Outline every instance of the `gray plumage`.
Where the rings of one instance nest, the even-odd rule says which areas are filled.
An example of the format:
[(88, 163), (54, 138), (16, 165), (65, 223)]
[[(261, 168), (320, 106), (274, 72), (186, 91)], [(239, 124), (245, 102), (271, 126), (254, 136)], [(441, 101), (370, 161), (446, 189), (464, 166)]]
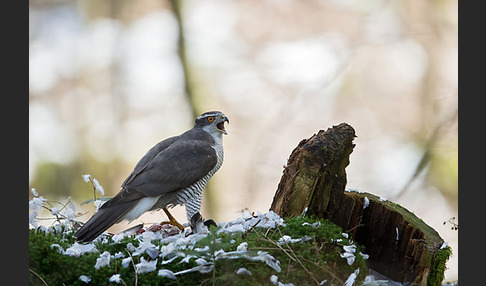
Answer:
[(223, 122), (229, 122), (228, 118), (222, 113), (218, 111), (211, 111), (197, 117), (193, 128), (180, 135), (163, 140), (149, 150), (136, 165), (132, 173), (125, 179), (118, 194), (100, 207), (99, 211), (92, 216), (74, 235), (78, 241), (83, 242), (91, 241), (114, 224), (126, 219), (131, 222), (147, 211), (173, 207), (180, 204), (185, 204), (188, 221), (191, 222), (191, 218), (200, 211), (203, 190), (208, 181), (221, 166), (223, 161), (222, 135), (226, 133)]

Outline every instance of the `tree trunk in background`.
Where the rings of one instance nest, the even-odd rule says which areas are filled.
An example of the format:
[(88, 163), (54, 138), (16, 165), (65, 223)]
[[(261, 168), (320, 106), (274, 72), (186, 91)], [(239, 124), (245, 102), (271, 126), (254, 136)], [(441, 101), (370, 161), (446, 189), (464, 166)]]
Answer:
[(374, 195), (362, 192), (345, 192), (346, 180), (345, 168), (349, 163), (349, 157), (354, 147), (355, 130), (349, 125), (342, 123), (325, 131), (320, 131), (308, 139), (302, 140), (289, 157), (270, 209), (283, 217), (299, 216), (304, 213), (327, 219), (342, 227), (344, 231), (352, 234), (355, 241), (364, 246), (369, 257), (368, 263), (371, 268), (395, 281), (402, 283), (410, 282), (421, 285), (440, 285), (444, 276), (445, 264), (451, 253), (449, 247), (441, 248), (444, 242), (437, 232), (405, 208)]
[[(194, 119), (195, 118), (204, 112), (197, 104), (196, 95), (193, 88), (194, 84), (191, 74), (191, 70), (190, 65), (187, 59), (184, 32), (184, 27), (182, 13), (183, 3), (179, 0), (169, 0), (170, 3), (178, 24), (178, 38), (177, 49), (184, 75), (184, 83), (185, 93)], [(216, 213), (217, 206), (216, 201), (214, 198), (214, 188), (210, 179), (206, 185), (205, 190), (203, 193), (203, 203), (208, 216), (213, 217)]]

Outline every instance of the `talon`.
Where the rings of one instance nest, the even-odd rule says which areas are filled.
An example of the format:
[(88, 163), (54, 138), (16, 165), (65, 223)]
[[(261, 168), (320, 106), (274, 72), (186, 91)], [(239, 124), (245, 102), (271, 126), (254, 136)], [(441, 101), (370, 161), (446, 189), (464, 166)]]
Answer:
[(169, 224), (173, 225), (179, 228), (181, 231), (184, 230), (184, 226), (178, 222), (177, 221), (170, 213), (166, 208), (163, 208), (163, 210), (166, 214), (168, 217), (169, 221), (165, 221), (160, 223), (160, 225)]
[(209, 230), (210, 226), (212, 226), (216, 227), (217, 225), (214, 220), (210, 219), (205, 221), (204, 220), (204, 224), (207, 228), (208, 227)]
[(191, 232), (190, 234), (198, 233), (202, 232), (204, 226), (206, 226), (209, 230), (210, 226), (216, 226), (216, 224), (213, 219), (205, 220), (204, 220), (200, 214), (201, 213), (198, 213), (194, 214), (190, 221), (191, 225)]

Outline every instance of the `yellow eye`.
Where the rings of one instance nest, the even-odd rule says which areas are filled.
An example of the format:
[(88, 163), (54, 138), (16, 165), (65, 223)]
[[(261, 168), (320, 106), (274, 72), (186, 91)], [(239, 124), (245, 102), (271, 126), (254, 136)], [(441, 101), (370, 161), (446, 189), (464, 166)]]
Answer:
[(214, 121), (214, 117), (208, 117), (207, 119), (209, 122), (213, 122)]

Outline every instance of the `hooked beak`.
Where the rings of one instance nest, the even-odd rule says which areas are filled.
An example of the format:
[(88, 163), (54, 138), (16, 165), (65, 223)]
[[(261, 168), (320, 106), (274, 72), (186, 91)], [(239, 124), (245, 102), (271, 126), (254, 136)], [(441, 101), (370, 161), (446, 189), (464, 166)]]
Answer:
[(217, 128), (224, 134), (227, 135), (227, 131), (225, 129), (224, 122), (227, 122), (229, 125), (229, 119), (225, 116), (224, 116), (221, 121), (217, 124)]

